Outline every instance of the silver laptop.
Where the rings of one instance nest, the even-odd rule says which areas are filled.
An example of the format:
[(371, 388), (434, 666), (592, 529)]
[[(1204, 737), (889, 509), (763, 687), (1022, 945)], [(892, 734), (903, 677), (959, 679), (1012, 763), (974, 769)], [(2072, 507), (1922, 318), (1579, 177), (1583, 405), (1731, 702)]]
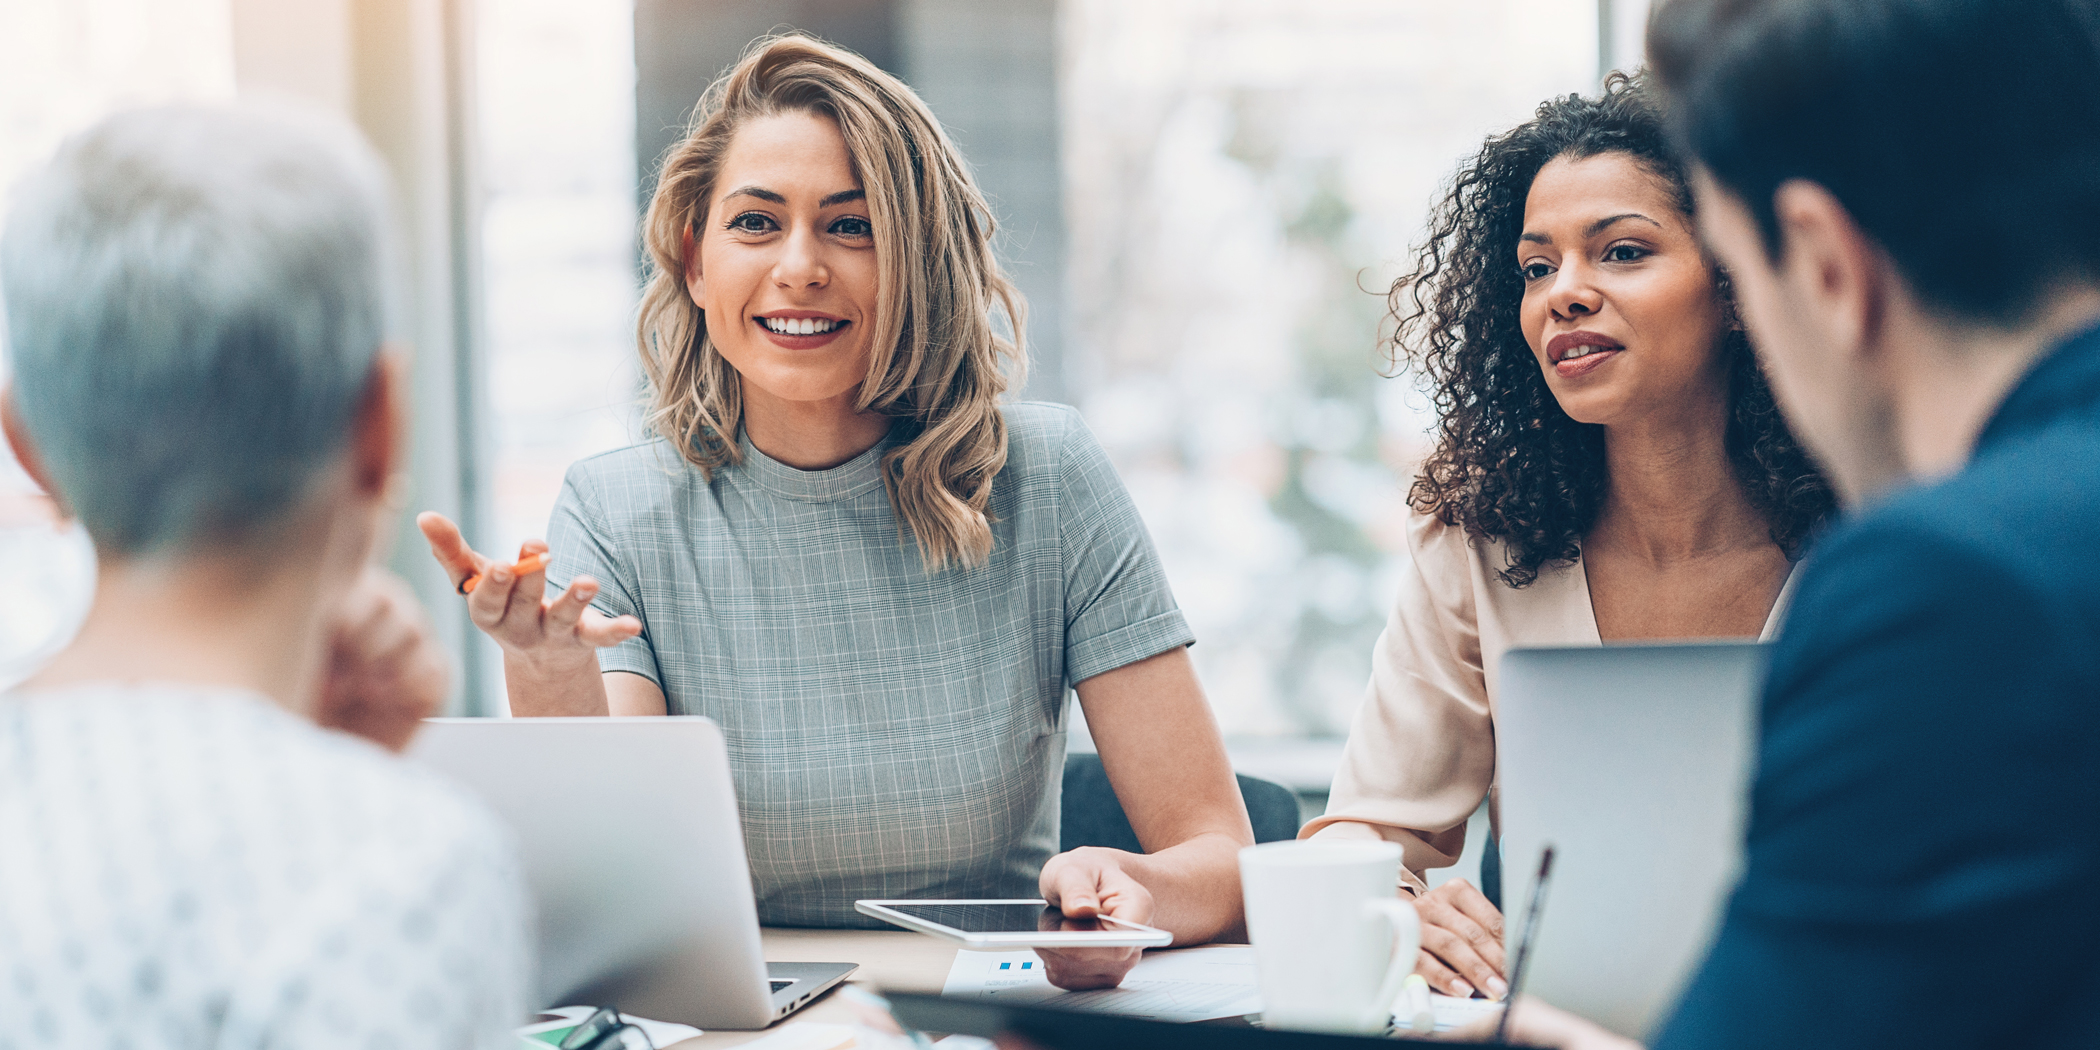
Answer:
[(540, 917), (538, 989), (543, 1005), (588, 1004), (709, 1029), (763, 1029), (841, 981), (857, 967), (850, 963), (765, 963), (725, 741), (716, 722), (700, 717), (625, 717), (621, 718), (427, 719), (408, 752), (478, 795), (515, 829)]
[(1652, 1036), (1705, 956), (1725, 902), (1739, 875), (1756, 717), (1768, 648), (1751, 642), (1511, 650), (1504, 659), (1495, 714), (1506, 937), (1513, 946), (1545, 844), (1554, 846), (1555, 858), (1524, 990), (1638, 1040)]

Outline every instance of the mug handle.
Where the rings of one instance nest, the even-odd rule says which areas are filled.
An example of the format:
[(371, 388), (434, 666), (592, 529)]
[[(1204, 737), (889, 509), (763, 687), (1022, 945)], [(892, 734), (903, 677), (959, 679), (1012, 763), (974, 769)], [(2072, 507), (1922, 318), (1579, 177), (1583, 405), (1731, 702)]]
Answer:
[(1421, 942), (1421, 929), (1418, 913), (1411, 902), (1396, 898), (1376, 898), (1364, 902), (1361, 915), (1366, 919), (1377, 918), (1387, 925), (1392, 935), (1393, 947), (1383, 979), (1362, 1026), (1367, 1031), (1382, 1032), (1390, 1022), (1392, 1007), (1401, 993), (1406, 977), (1414, 971)]

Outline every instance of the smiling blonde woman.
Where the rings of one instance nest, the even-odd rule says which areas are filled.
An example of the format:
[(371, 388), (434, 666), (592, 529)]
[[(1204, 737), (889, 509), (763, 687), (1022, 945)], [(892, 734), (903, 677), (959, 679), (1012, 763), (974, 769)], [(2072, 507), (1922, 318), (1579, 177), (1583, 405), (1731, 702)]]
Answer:
[[(987, 206), (933, 115), (903, 84), (852, 54), (797, 35), (762, 41), (703, 98), (690, 134), (668, 154), (643, 229), (653, 268), (637, 326), (655, 440), (576, 463), (552, 517), (550, 577), (569, 581), (550, 601), (538, 569), (519, 574), (467, 548), (449, 521), (426, 514), (424, 532), (455, 579), (487, 573), (467, 601), (474, 621), (501, 644), (515, 714), (703, 714), (727, 733), (762, 920), (785, 925), (860, 926), (855, 898), (1047, 897), (1070, 914), (1110, 913), (1168, 928), (1181, 944), (1211, 940), (1240, 924), (1235, 852), (1253, 839), (1216, 727), (1184, 650), (1192, 641), (1140, 519), (1100, 448), (1071, 408), (1001, 401), (1021, 361), (1022, 303), (994, 261)], [(1056, 856), (1067, 690), (1075, 688), (1115, 789), (1148, 853), (1087, 848)], [(1070, 988), (1114, 985), (1136, 960), (1135, 948), (1048, 954), (1050, 978)], [(1017, 339), (1000, 338), (993, 311), (1005, 312)]]

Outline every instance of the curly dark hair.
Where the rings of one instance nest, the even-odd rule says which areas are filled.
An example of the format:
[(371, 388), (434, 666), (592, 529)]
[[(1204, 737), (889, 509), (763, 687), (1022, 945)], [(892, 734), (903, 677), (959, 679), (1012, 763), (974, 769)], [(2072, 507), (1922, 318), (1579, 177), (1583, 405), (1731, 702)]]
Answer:
[[(1513, 588), (1533, 583), (1544, 565), (1575, 560), (1603, 504), (1608, 485), (1602, 425), (1579, 423), (1565, 413), (1547, 384), (1519, 324), (1523, 279), (1509, 254), (1522, 232), (1526, 200), (1538, 171), (1555, 158), (1625, 153), (1669, 186), (1683, 215), (1693, 214), (1693, 200), (1684, 166), (1672, 151), (1662, 113), (1646, 78), (1614, 73), (1598, 97), (1567, 96), (1542, 103), (1531, 121), (1490, 139), (1459, 171), (1436, 209), (1415, 270), (1396, 281), (1389, 294), (1394, 328), (1388, 344), (1396, 367), (1414, 366), (1428, 379), (1439, 422), (1436, 447), (1409, 491), (1409, 505), (1477, 538), (1502, 540), (1510, 559), (1498, 575)], [(1783, 421), (1745, 334), (1733, 326), (1724, 339), (1730, 380), (1726, 449), (1747, 497), (1769, 522), (1771, 538), (1793, 559), (1835, 506), (1832, 491)], [(1717, 270), (1724, 309), (1734, 311), (1726, 275)]]

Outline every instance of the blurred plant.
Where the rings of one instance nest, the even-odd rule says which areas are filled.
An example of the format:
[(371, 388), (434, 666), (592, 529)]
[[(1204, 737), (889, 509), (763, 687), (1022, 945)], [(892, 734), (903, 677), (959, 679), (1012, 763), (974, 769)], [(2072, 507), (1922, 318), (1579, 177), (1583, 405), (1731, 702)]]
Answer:
[(1381, 509), (1380, 491), (1392, 488), (1391, 468), (1382, 461), (1376, 397), (1376, 356), (1372, 338), (1383, 312), (1383, 300), (1357, 284), (1367, 263), (1376, 263), (1377, 252), (1354, 234), (1355, 211), (1341, 185), (1339, 159), (1333, 156), (1292, 156), (1280, 147), (1277, 122), (1288, 112), (1253, 92), (1236, 92), (1232, 103), (1234, 130), (1226, 154), (1244, 165), (1275, 202), (1293, 268), (1304, 277), (1289, 352), (1296, 380), (1280, 389), (1266, 429), (1283, 455), (1283, 479), (1266, 501), (1273, 514), (1299, 537), (1302, 565), (1293, 578), (1292, 610), (1285, 643), (1271, 669), (1275, 701), (1302, 734), (1327, 736), (1347, 729), (1335, 723), (1337, 671), (1363, 667), (1384, 619), (1370, 584), (1387, 558), (1367, 531), (1368, 517)]

